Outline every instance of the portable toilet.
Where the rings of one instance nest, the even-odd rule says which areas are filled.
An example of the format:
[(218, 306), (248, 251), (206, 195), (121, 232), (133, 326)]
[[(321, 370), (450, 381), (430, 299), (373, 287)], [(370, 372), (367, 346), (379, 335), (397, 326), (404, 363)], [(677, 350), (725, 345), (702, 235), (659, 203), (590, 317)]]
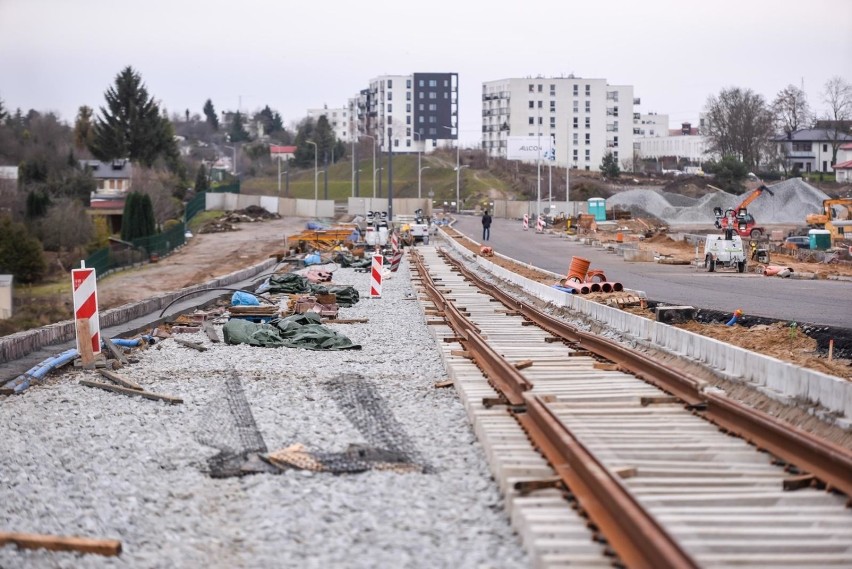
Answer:
[(596, 221), (606, 221), (606, 200), (603, 198), (588, 198), (588, 213), (595, 216), (594, 217)]
[(810, 249), (815, 250), (824, 250), (831, 247), (831, 236), (830, 231), (826, 230), (813, 229), (808, 232)]

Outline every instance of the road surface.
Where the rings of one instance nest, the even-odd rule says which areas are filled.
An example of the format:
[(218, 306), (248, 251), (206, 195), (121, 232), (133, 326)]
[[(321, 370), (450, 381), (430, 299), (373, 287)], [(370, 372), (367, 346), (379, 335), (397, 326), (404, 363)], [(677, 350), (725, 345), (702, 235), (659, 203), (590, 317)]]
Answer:
[[(800, 280), (765, 277), (751, 273), (722, 272), (708, 273), (701, 269), (685, 266), (625, 262), (622, 257), (550, 234), (537, 234), (531, 229), (525, 232), (519, 220), (493, 219), (489, 244), (496, 252), (558, 274), (566, 274), (572, 255), (590, 259), (592, 269), (604, 270), (609, 280), (621, 282), (626, 288), (644, 291), (651, 300), (730, 312), (740, 307), (749, 315), (846, 328), (852, 327), (852, 282), (827, 280)], [(461, 215), (454, 228), (480, 242), (482, 237), (481, 218), (477, 216)]]

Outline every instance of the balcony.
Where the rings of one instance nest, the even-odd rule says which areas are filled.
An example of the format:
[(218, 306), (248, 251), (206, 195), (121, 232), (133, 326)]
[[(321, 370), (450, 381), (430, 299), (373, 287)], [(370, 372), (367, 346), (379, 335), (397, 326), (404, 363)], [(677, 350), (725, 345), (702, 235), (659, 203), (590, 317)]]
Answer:
[(610, 101), (618, 102), (618, 92), (608, 92), (607, 95), (607, 100)]
[(641, 105), (641, 99), (639, 98), (634, 98), (633, 101), (633, 105)]
[(606, 131), (609, 132), (618, 132), (618, 127), (615, 125), (607, 125), (606, 127)]

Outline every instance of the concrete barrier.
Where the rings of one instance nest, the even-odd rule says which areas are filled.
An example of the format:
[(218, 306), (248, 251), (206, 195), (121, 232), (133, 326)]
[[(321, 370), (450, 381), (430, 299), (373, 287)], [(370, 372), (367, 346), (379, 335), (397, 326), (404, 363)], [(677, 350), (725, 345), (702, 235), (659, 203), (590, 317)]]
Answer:
[(652, 251), (649, 251), (637, 249), (623, 249), (623, 256), (625, 261), (630, 262), (654, 262), (654, 255)]
[[(832, 416), (822, 416), (846, 429), (852, 427), (852, 382), (805, 368), (691, 332), (625, 312), (619, 309), (583, 299), (580, 295), (568, 294), (511, 272), (480, 256), (476, 256), (454, 240), (444, 240), (449, 246), (497, 276), (522, 288), (531, 295), (555, 305), (568, 308), (620, 331), (649, 346), (699, 362), (713, 369), (730, 381), (748, 384), (781, 403), (790, 403), (793, 399), (821, 406)], [(552, 273), (555, 281), (562, 276)], [(509, 258), (497, 253), (497, 257)]]

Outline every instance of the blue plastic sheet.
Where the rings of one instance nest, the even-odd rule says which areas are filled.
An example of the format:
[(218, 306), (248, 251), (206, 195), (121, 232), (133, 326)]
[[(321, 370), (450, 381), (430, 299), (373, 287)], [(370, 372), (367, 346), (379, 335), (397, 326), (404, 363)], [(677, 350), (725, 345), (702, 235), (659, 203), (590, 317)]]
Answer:
[(256, 306), (260, 304), (259, 300), (254, 295), (241, 291), (237, 291), (233, 293), (231, 301), (232, 306)]

